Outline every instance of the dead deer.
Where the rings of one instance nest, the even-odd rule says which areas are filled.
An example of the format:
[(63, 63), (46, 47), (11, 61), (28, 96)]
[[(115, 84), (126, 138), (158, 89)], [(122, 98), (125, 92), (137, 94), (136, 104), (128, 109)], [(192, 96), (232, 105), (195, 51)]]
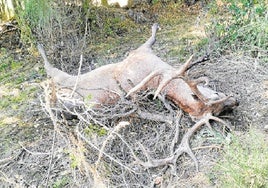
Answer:
[(154, 99), (161, 93), (187, 113), (195, 120), (199, 120), (183, 137), (180, 145), (173, 155), (168, 158), (155, 160), (148, 158), (148, 162), (139, 162), (146, 167), (152, 167), (176, 162), (177, 158), (183, 153), (188, 153), (195, 162), (197, 168), (198, 166), (197, 161), (190, 148), (189, 141), (191, 136), (204, 124), (210, 127), (209, 120), (217, 121), (226, 125), (224, 121), (216, 117), (218, 115), (226, 109), (231, 109), (237, 105), (236, 99), (231, 96), (227, 96), (223, 93), (217, 92), (207, 87), (208, 79), (203, 77), (195, 80), (187, 79), (185, 75), (187, 70), (196, 63), (191, 63), (192, 57), (178, 69), (176, 69), (167, 63), (163, 61), (152, 52), (152, 47), (156, 40), (156, 33), (159, 25), (155, 23), (152, 27), (152, 35), (148, 40), (137, 49), (129, 53), (126, 59), (120, 62), (103, 66), (85, 74), (74, 76), (66, 73), (52, 66), (49, 62), (41, 45), (38, 45), (38, 49), (44, 60), (46, 72), (54, 81), (58, 90), (63, 90), (70, 93), (75, 91), (76, 95), (85, 98), (91, 96), (90, 102), (99, 107), (103, 104), (114, 104), (123, 96), (133, 96), (137, 91), (151, 89), (155, 90)]

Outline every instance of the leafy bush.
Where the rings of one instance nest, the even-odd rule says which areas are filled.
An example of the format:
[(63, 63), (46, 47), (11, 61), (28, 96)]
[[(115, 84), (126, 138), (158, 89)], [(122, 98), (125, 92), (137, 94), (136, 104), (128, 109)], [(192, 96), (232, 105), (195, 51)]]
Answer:
[(250, 187), (255, 188), (268, 187), (268, 145), (265, 141), (265, 134), (261, 133), (254, 129), (252, 129), (245, 135), (234, 138), (232, 143), (226, 146), (225, 152), (222, 159), (218, 162), (217, 167), (216, 173), (220, 181), (221, 187)]
[[(217, 38), (219, 38), (221, 46), (226, 50), (227, 49), (236, 50), (240, 49), (254, 51), (259, 51), (264, 50), (268, 48), (268, 39), (267, 35), (268, 31), (268, 19), (267, 4), (262, 0), (225, 0), (226, 7), (225, 12), (223, 16), (218, 17), (217, 21), (212, 25), (212, 29)], [(216, 15), (215, 9), (215, 5), (212, 12)]]

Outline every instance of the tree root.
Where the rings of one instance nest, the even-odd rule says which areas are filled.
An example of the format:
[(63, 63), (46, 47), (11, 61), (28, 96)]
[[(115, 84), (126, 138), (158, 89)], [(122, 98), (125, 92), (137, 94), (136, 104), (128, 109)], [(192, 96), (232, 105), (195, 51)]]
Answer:
[(190, 139), (198, 129), (200, 129), (202, 125), (205, 125), (211, 128), (211, 123), (210, 125), (209, 120), (213, 120), (221, 123), (225, 126), (227, 125), (224, 121), (218, 118), (211, 115), (212, 114), (207, 114), (206, 116), (201, 119), (197, 122), (190, 128), (188, 130), (183, 136), (182, 140), (177, 149), (173, 152), (171, 156), (161, 159), (152, 159), (149, 154), (147, 150), (144, 148), (142, 144), (140, 144), (140, 146), (143, 152), (147, 159), (146, 163), (139, 159), (136, 159), (137, 164), (139, 164), (146, 168), (150, 168), (157, 167), (165, 165), (172, 165), (176, 166), (176, 162), (179, 157), (184, 153), (187, 153), (195, 163), (196, 171), (199, 171), (199, 167), (198, 162), (190, 146)]
[[(181, 121), (186, 124), (190, 117), (183, 117), (183, 112), (170, 101), (166, 100), (164, 96), (159, 95), (158, 100), (152, 100), (152, 97), (155, 93), (151, 90), (137, 93), (138, 97), (134, 100), (123, 99), (115, 105), (111, 106), (104, 106), (100, 109), (95, 109), (87, 105), (82, 100), (72, 101), (75, 99), (71, 98), (58, 96), (61, 100), (57, 103), (62, 109), (77, 116), (79, 120), (76, 127), (74, 134), (80, 140), (92, 151), (90, 164), (93, 165), (89, 168), (94, 168), (97, 174), (102, 174), (108, 165), (116, 171), (112, 174), (115, 181), (121, 181), (115, 173), (120, 173), (124, 178), (131, 177), (140, 178), (141, 174), (146, 174), (147, 181), (153, 182), (157, 185), (159, 179), (155, 180), (153, 175), (166, 174), (168, 169), (170, 174), (177, 174), (177, 161), (184, 153), (189, 155), (194, 162), (196, 171), (200, 170), (199, 169), (198, 161), (191, 147), (190, 141), (194, 134), (204, 125), (211, 129), (211, 121), (215, 121), (224, 125), (223, 130), (228, 126), (223, 120), (210, 114), (206, 115), (186, 131), (181, 132)], [(96, 125), (105, 131), (106, 135), (98, 135), (98, 132), (92, 137), (85, 131), (90, 129), (89, 125), (93, 125), (93, 130), (97, 130)], [(66, 101), (73, 103), (81, 104), (79, 108), (70, 109), (65, 105)], [(89, 154), (85, 152), (85, 161)]]

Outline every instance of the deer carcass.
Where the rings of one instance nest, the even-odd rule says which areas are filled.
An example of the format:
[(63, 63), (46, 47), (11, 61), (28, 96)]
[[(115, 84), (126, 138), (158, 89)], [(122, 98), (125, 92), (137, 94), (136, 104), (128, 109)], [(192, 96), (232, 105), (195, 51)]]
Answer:
[(103, 104), (114, 104), (123, 96), (132, 96), (136, 91), (141, 90), (154, 89), (156, 98), (161, 93), (187, 113), (194, 119), (200, 119), (185, 135), (182, 140), (180, 150), (176, 152), (172, 158), (167, 159), (160, 161), (155, 161), (154, 165), (159, 165), (169, 163), (182, 153), (186, 152), (196, 161), (191, 151), (188, 143), (191, 136), (201, 125), (205, 124), (209, 125), (209, 120), (211, 119), (222, 122), (222, 120), (212, 115), (217, 115), (226, 109), (230, 109), (236, 106), (237, 102), (235, 98), (213, 90), (207, 87), (207, 79), (201, 78), (194, 80), (190, 80), (185, 77), (185, 73), (188, 68), (192, 66), (191, 58), (177, 70), (167, 63), (163, 61), (153, 53), (152, 46), (155, 42), (156, 32), (158, 28), (158, 24), (152, 25), (152, 34), (150, 38), (136, 50), (130, 52), (126, 59), (118, 63), (106, 65), (81, 75), (70, 75), (52, 66), (48, 61), (42, 46), (38, 44), (38, 49), (44, 60), (46, 72), (54, 81), (58, 90), (64, 90), (70, 92), (74, 92), (81, 97), (86, 98), (91, 95), (91, 101), (95, 106), (99, 106)]
[(207, 113), (215, 114), (217, 115), (225, 109), (232, 108), (237, 104), (234, 98), (212, 90), (204, 85), (200, 85), (203, 81), (207, 82), (207, 79), (187, 80), (184, 76), (185, 72), (191, 64), (191, 60), (189, 60), (177, 70), (162, 60), (153, 53), (152, 46), (156, 40), (155, 36), (159, 25), (154, 24), (152, 28), (152, 36), (142, 45), (137, 49), (131, 52), (126, 59), (120, 62), (103, 66), (92, 71), (81, 75), (70, 75), (52, 66), (49, 62), (41, 45), (38, 45), (38, 49), (44, 60), (46, 73), (54, 80), (58, 89), (60, 89), (71, 92), (75, 89), (75, 93), (84, 98), (90, 96), (91, 100), (95, 105), (116, 103), (126, 92), (128, 96), (139, 90), (154, 89), (156, 90), (155, 97), (161, 92), (192, 117), (200, 119)]

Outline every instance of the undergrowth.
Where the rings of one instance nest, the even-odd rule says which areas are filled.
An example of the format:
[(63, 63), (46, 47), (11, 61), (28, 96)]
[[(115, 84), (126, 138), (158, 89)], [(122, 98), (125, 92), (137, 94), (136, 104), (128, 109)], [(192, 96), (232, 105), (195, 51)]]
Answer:
[(23, 4), (25, 5), (23, 6), (16, 6), (16, 12), (15, 17), (18, 23), (21, 32), (21, 38), (22, 42), (27, 43), (33, 43), (35, 40), (34, 31), (36, 31), (35, 27), (36, 28), (40, 28), (41, 29), (47, 27), (48, 27), (49, 23), (52, 19), (52, 15), (56, 15), (56, 13), (52, 8), (51, 4), (51, 0), (47, 1), (41, 0), (25, 0)]
[(215, 2), (211, 4), (210, 9), (211, 14), (214, 15), (214, 22), (211, 23), (210, 29), (215, 37), (219, 39), (219, 50), (223, 53), (232, 53), (236, 51), (244, 53), (253, 57), (260, 57), (267, 61), (267, 59), (264, 54), (267, 52), (268, 44), (268, 39), (267, 35), (268, 29), (268, 2), (261, 0), (223, 0), (224, 6), (216, 6)]
[(217, 178), (219, 179), (221, 187), (233, 187), (237, 188), (244, 187), (259, 188), (264, 187), (262, 188), (268, 187), (268, 145), (266, 140), (265, 142), (265, 135), (256, 129), (252, 128), (249, 132), (241, 136), (234, 136), (230, 145), (226, 145), (222, 159), (217, 163), (216, 170)]
[(4, 114), (8, 115), (12, 114), (17, 116), (25, 114), (24, 113), (25, 108), (28, 102), (33, 98), (35, 98), (35, 94), (38, 88), (34, 85), (29, 84), (33, 79), (36, 82), (40, 81), (43, 74), (43, 70), (30, 69), (28, 65), (23, 61), (19, 61), (14, 58), (12, 54), (8, 53), (5, 49), (1, 48), (0, 53), (1, 57), (0, 58), (1, 63), (0, 64), (0, 81), (1, 85), (0, 98), (0, 110), (3, 111), (2, 116)]

